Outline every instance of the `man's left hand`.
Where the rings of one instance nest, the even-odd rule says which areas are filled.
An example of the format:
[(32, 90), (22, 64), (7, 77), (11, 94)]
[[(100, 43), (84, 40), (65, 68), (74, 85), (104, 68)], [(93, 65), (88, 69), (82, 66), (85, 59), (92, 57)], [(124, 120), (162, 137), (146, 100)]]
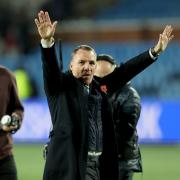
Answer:
[(166, 48), (169, 42), (173, 39), (174, 35), (172, 35), (172, 33), (173, 29), (171, 25), (167, 25), (164, 30), (162, 34), (160, 34), (158, 42), (154, 48), (155, 53), (159, 54), (159, 53), (163, 52)]

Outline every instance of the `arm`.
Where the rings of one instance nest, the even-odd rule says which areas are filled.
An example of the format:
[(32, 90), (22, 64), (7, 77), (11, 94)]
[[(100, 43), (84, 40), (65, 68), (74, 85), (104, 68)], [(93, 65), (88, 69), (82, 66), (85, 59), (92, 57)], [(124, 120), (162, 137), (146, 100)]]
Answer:
[(35, 19), (35, 21), (39, 34), (41, 38), (41, 44), (42, 64), (43, 68), (44, 82), (45, 90), (46, 94), (53, 94), (59, 91), (59, 89), (61, 82), (63, 74), (60, 70), (59, 67), (57, 60), (56, 53), (55, 54), (54, 36), (57, 23), (57, 21), (56, 21), (52, 23), (49, 16), (48, 12), (46, 12), (40, 11), (38, 14), (38, 18)]
[[(172, 30), (173, 30), (171, 26), (166, 26), (162, 34), (160, 34), (158, 42), (155, 46), (148, 51), (145, 52), (131, 59), (125, 63), (120, 66), (121, 67), (116, 68), (114, 72), (108, 75), (100, 80), (101, 84), (106, 84), (110, 90), (111, 91), (115, 91), (122, 87), (124, 85), (130, 80), (154, 62), (154, 59), (157, 59), (158, 55), (165, 50), (168, 44), (174, 36), (172, 34), (171, 36)], [(118, 82), (113, 80), (118, 79)], [(154, 56), (155, 58), (152, 57)]]
[(121, 88), (130, 80), (135, 76), (141, 72), (151, 64), (155, 61), (150, 57), (150, 56), (148, 51), (145, 52), (129, 60), (125, 63), (123, 63), (118, 67), (110, 74), (102, 78), (98, 78), (100, 79), (100, 83), (103, 85), (105, 84), (107, 87), (108, 91), (113, 92), (114, 92)]
[(45, 48), (41, 47), (42, 61), (43, 74), (44, 80), (44, 86), (46, 94), (47, 94), (51, 95), (57, 93), (55, 92), (60, 92), (60, 87), (62, 87), (64, 86), (61, 86), (62, 82), (62, 79), (63, 75), (62, 71), (60, 71), (55, 51), (55, 45), (54, 45), (50, 48)]

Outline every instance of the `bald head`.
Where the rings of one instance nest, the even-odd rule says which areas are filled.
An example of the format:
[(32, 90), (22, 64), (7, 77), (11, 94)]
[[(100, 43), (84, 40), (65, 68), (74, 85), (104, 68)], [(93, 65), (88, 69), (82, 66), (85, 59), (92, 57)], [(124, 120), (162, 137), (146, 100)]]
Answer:
[(97, 66), (95, 72), (95, 76), (102, 77), (103, 77), (113, 72), (116, 67), (116, 65), (114, 60), (111, 56), (103, 54), (104, 55), (98, 55), (97, 58)]

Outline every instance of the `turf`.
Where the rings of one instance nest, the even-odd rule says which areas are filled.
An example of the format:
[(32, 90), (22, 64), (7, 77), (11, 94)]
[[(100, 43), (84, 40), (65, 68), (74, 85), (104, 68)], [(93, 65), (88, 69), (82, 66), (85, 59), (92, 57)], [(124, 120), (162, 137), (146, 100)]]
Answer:
[(142, 150), (143, 170), (143, 174), (138, 174), (136, 173), (133, 180), (141, 180), (141, 178), (144, 180), (179, 180), (180, 178), (180, 147), (178, 146), (170, 146), (158, 145), (154, 146), (146, 145), (147, 146), (142, 146), (141, 150)]
[(44, 161), (42, 153), (43, 145), (39, 144), (19, 144), (14, 146), (14, 154), (16, 162), (18, 173), (18, 180), (41, 180), (42, 178), (43, 171), (44, 165)]
[[(143, 174), (139, 173), (135, 173), (133, 180), (180, 180), (180, 146), (176, 145), (171, 146), (159, 145), (141, 145), (141, 149), (143, 162), (143, 170), (144, 170)], [(19, 180), (42, 180), (42, 177), (44, 165), (44, 161), (42, 155), (42, 151), (43, 145), (41, 144), (15, 144), (14, 151), (18, 172)]]

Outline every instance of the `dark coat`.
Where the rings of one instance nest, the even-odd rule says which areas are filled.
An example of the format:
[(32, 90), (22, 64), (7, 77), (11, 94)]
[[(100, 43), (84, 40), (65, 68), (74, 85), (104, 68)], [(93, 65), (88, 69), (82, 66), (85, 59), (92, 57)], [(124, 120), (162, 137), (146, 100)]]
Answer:
[(131, 86), (130, 82), (123, 86), (122, 88), (115, 92), (109, 92), (109, 95), (113, 105), (113, 117), (115, 125), (115, 129), (117, 138), (118, 150), (119, 165), (121, 169), (123, 169), (138, 172), (142, 172), (142, 168), (140, 150), (138, 142), (138, 138), (137, 131), (136, 127), (139, 119), (141, 110), (141, 106), (140, 97), (136, 90)]
[[(83, 84), (69, 72), (63, 73), (61, 68), (59, 70), (55, 52), (55, 47), (42, 49), (43, 74), (44, 78), (44, 85), (49, 107), (53, 125), (53, 134), (49, 145), (49, 149), (44, 172), (44, 180), (84, 180), (86, 171), (86, 163), (88, 147), (88, 121), (87, 98), (84, 94), (83, 89)], [(112, 120), (112, 116), (110, 104), (107, 99), (106, 95), (102, 91), (102, 111), (103, 133), (103, 152), (100, 161), (101, 180), (110, 179), (116, 180), (118, 177), (117, 148), (115, 140), (114, 125)], [(116, 79), (120, 78), (123, 84), (153, 62), (147, 51), (144, 55), (139, 56), (135, 62), (124, 63), (112, 76), (112, 78), (116, 77)], [(92, 87), (100, 90), (98, 85), (93, 80)], [(111, 77), (108, 77), (107, 81), (112, 81)], [(125, 80), (123, 80), (122, 76), (126, 76)], [(116, 82), (114, 86), (116, 88)]]
[[(18, 114), (20, 118), (20, 123), (21, 125), (22, 121), (24, 113), (24, 108), (18, 96), (17, 86), (15, 77), (11, 71), (6, 68), (2, 66), (0, 66), (0, 119), (5, 115), (10, 115), (11, 117), (12, 113), (14, 113)], [(1, 131), (1, 126), (0, 129), (0, 160), (4, 159), (8, 156), (12, 155), (13, 141), (11, 133), (6, 132), (2, 130)]]

